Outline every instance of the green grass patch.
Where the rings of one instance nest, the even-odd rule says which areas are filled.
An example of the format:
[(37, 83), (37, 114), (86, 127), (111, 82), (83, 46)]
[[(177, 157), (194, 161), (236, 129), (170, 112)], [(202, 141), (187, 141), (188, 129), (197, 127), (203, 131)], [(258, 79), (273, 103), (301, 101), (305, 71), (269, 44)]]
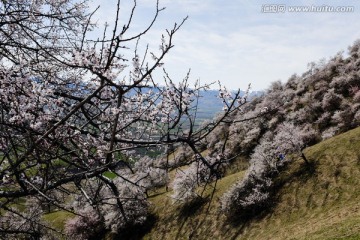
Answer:
[(114, 172), (108, 171), (107, 171), (103, 173), (103, 176), (108, 177), (106, 178), (113, 179), (117, 177), (117, 176)]
[(52, 227), (61, 231), (65, 230), (64, 229), (65, 224), (67, 220), (72, 218), (73, 216), (74, 218), (74, 214), (71, 213), (66, 211), (57, 211), (49, 213), (48, 213), (43, 216), (43, 219), (48, 222), (51, 226)]

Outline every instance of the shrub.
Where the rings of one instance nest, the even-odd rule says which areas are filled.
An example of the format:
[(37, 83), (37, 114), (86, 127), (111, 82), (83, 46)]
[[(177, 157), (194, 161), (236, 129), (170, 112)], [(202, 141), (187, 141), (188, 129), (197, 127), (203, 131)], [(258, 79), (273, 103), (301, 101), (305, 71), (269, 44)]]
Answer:
[(46, 236), (50, 236), (48, 234), (50, 227), (42, 220), (43, 212), (40, 207), (37, 200), (33, 198), (28, 198), (25, 204), (24, 209), (20, 211), (20, 210), (14, 207), (9, 207), (7, 212), (3, 213), (0, 212), (0, 239), (39, 239)]
[(321, 136), (323, 140), (333, 137), (338, 131), (340, 129), (336, 126), (332, 126), (334, 127), (331, 127), (322, 132), (322, 135)]
[(223, 154), (213, 153), (214, 155), (207, 157), (208, 165), (207, 165), (200, 159), (198, 159), (194, 162), (187, 168), (183, 170), (177, 170), (176, 176), (173, 182), (173, 193), (172, 198), (176, 201), (183, 203), (187, 203), (197, 198), (203, 197), (196, 193), (197, 188), (203, 184), (206, 184), (222, 176), (222, 170), (228, 163), (222, 160), (226, 157)]
[[(139, 225), (145, 222), (149, 213), (148, 210), (149, 204), (144, 193), (141, 188), (120, 178), (116, 178), (114, 182), (117, 186), (119, 190), (118, 196), (112, 196), (112, 193), (108, 193), (109, 196), (107, 200), (105, 200), (101, 206), (101, 211), (103, 214), (106, 228), (110, 230), (115, 233), (117, 233), (129, 226)], [(119, 202), (121, 203), (119, 207)]]
[(266, 207), (269, 203), (270, 192), (269, 191), (272, 185), (271, 179), (254, 172), (248, 172), (244, 179), (236, 183), (222, 196), (221, 201), (221, 207), (227, 216), (233, 216), (234, 214), (240, 216), (251, 216), (257, 213)]
[(135, 164), (134, 169), (135, 173), (132, 177), (133, 180), (140, 186), (145, 189), (145, 192), (152, 189), (159, 187), (161, 187), (167, 184), (169, 180), (168, 175), (166, 170), (156, 167), (155, 166), (154, 162), (155, 160), (150, 158), (146, 156), (138, 160)]
[[(83, 194), (79, 194), (77, 198), (72, 204), (72, 208), (74, 208), (76, 213), (80, 215), (76, 217), (72, 220), (67, 222), (66, 229), (68, 236), (85, 236), (85, 238), (91, 236), (97, 236), (104, 230), (116, 233), (123, 231), (127, 227), (136, 225), (140, 225), (145, 222), (149, 213), (148, 210), (149, 205), (142, 187), (135, 184), (132, 179), (124, 174), (122, 177), (118, 177), (113, 180), (108, 180), (111, 184), (106, 184), (96, 181), (90, 181), (85, 185), (80, 187)], [(93, 232), (87, 232), (87, 229), (93, 229)]]
[(268, 133), (260, 140), (260, 144), (255, 148), (250, 160), (250, 166), (243, 179), (235, 183), (221, 198), (221, 207), (223, 212), (230, 217), (234, 214), (241, 216), (251, 216), (267, 206), (270, 195), (270, 190), (272, 186), (272, 182), (271, 178), (278, 172), (278, 169), (282, 163), (279, 162), (278, 153), (273, 144), (273, 134)]
[(198, 196), (196, 192), (197, 185), (198, 187), (197, 171), (195, 168), (191, 167), (187, 168), (189, 169), (183, 170), (177, 170), (175, 178), (172, 184), (173, 186), (173, 193), (171, 197), (176, 201), (178, 201), (184, 203), (189, 202), (198, 197)]
[(341, 95), (335, 93), (334, 90), (335, 89), (330, 89), (324, 96), (322, 102), (322, 106), (325, 111), (330, 111), (335, 110), (340, 106), (342, 99), (343, 99)]
[(103, 231), (105, 227), (101, 218), (98, 214), (95, 209), (88, 205), (86, 205), (83, 209), (78, 212), (80, 216), (76, 216), (73, 218), (68, 220), (65, 225), (65, 233), (70, 237), (74, 239), (89, 239), (97, 237), (99, 233)]

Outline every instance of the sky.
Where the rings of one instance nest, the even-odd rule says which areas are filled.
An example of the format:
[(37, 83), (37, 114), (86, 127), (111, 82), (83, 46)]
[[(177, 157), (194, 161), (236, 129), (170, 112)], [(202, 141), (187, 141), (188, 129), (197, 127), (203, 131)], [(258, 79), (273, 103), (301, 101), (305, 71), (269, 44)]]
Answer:
[[(166, 29), (171, 29), (175, 22), (179, 23), (188, 15), (188, 19), (174, 37), (174, 47), (164, 59), (164, 67), (174, 81), (181, 81), (191, 68), (190, 82), (198, 80), (203, 84), (219, 81), (229, 89), (240, 89), (245, 90), (250, 83), (252, 90), (264, 90), (274, 81), (280, 80), (284, 82), (294, 73), (301, 74), (308, 69), (308, 63), (328, 59), (341, 51), (347, 52), (347, 48), (360, 38), (360, 1), (318, 0), (310, 0), (304, 1), (294, 0), (288, 1), (280, 0), (160, 0), (160, 7), (166, 8), (159, 16), (152, 29), (140, 41), (143, 47), (148, 43), (150, 49), (158, 50), (162, 35)], [(134, 33), (146, 28), (153, 16), (156, 4), (156, 0), (138, 0), (130, 33)], [(101, 5), (93, 18), (101, 28), (107, 22), (111, 25), (114, 19), (117, 0), (104, 0), (90, 2), (90, 8), (95, 9), (97, 5)], [(332, 12), (318, 8), (312, 12), (290, 12), (292, 6), (309, 7), (337, 7), (348, 6), (353, 7), (353, 12)], [(121, 0), (122, 5), (120, 13), (120, 20), (125, 23), (134, 0)], [(162, 82), (162, 72), (158, 71), (155, 76)], [(219, 87), (215, 83), (214, 88)]]

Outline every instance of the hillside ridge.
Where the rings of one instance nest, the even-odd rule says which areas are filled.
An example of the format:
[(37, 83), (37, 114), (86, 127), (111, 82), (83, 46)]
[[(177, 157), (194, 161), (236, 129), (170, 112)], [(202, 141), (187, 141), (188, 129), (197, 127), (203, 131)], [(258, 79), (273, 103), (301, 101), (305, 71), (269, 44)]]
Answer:
[(313, 165), (314, 169), (307, 169), (300, 159), (292, 163), (276, 178), (276, 187), (271, 207), (254, 218), (247, 221), (232, 222), (225, 218), (219, 210), (218, 199), (230, 185), (242, 176), (244, 172), (239, 172), (225, 177), (217, 183), (217, 189), (212, 199), (183, 208), (179, 205), (173, 203), (169, 193), (162, 193), (151, 198), (154, 213), (159, 217), (149, 233), (143, 239), (340, 239), (360, 239), (360, 181), (357, 177), (360, 172), (360, 127), (347, 132), (334, 137), (308, 148), (304, 152)]

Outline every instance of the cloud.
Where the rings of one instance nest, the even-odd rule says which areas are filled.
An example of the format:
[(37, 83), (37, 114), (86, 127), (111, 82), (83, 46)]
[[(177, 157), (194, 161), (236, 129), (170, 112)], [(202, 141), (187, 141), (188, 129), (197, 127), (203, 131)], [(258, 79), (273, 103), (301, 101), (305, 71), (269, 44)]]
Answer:
[[(181, 21), (183, 17), (190, 15), (189, 19), (173, 39), (175, 47), (165, 59), (165, 68), (177, 79), (182, 79), (188, 69), (191, 68), (194, 81), (199, 78), (204, 82), (211, 82), (220, 80), (230, 88), (245, 88), (250, 81), (255, 89), (263, 89), (269, 86), (270, 82), (279, 79), (285, 80), (294, 73), (300, 74), (307, 69), (307, 63), (335, 55), (339, 51), (347, 48), (355, 39), (360, 37), (360, 23), (357, 18), (358, 13), (301, 13), (265, 14), (261, 12), (261, 5), (270, 3), (266, 1), (248, 1), (242, 0), (226, 1), (166, 0), (159, 3), (167, 8), (159, 17), (158, 21), (146, 37), (142, 38), (141, 43), (149, 43), (151, 49), (158, 49), (161, 35), (165, 29), (171, 28), (175, 22)], [(148, 23), (154, 8), (155, 1), (147, 0), (140, 0), (138, 3), (139, 7), (133, 30), (137, 31)], [(329, 0), (321, 2), (302, 1), (296, 4), (339, 5), (338, 1)], [(360, 12), (360, 3), (350, 0), (346, 5), (354, 5), (356, 10)], [(102, 14), (106, 14), (109, 5), (107, 0)], [(106, 15), (102, 20), (111, 19)], [(133, 1), (124, 1), (130, 3)]]

